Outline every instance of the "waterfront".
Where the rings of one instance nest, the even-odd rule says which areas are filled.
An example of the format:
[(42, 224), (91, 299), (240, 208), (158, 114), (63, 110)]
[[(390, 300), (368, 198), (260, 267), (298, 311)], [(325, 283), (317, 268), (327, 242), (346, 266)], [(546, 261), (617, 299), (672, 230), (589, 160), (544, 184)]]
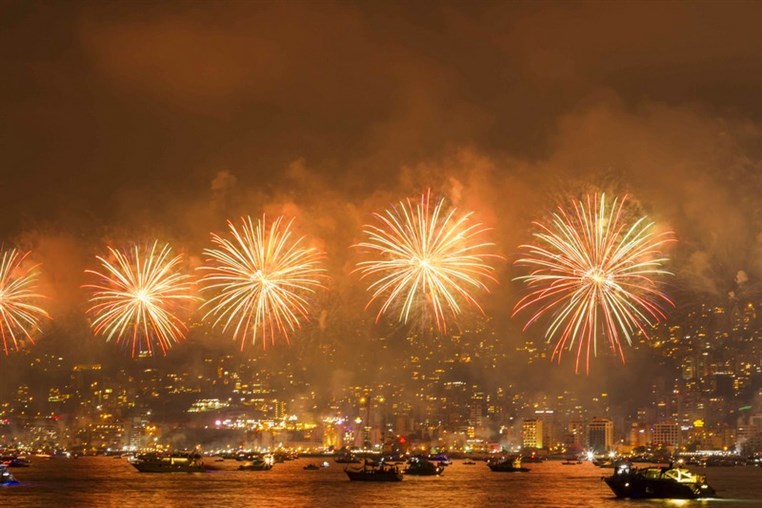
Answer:
[(35, 460), (31, 467), (13, 470), (22, 485), (0, 489), (2, 505), (18, 507), (58, 506), (87, 507), (119, 507), (259, 506), (320, 507), (327, 506), (400, 507), (414, 506), (465, 507), (518, 506), (539, 507), (583, 506), (587, 507), (704, 506), (727, 508), (735, 506), (762, 506), (762, 467), (723, 467), (693, 470), (707, 475), (709, 483), (716, 488), (720, 499), (693, 501), (617, 501), (600, 478), (611, 472), (588, 463), (567, 467), (556, 461), (526, 465), (532, 469), (529, 473), (491, 473), (482, 461), (470, 466), (456, 460), (441, 477), (407, 477), (399, 484), (372, 484), (349, 482), (341, 465), (330, 461), (330, 467), (307, 472), (302, 468), (309, 463), (319, 463), (323, 459), (303, 458), (276, 465), (270, 472), (216, 472), (193, 474), (141, 474), (125, 460), (106, 457), (85, 457), (77, 459)]

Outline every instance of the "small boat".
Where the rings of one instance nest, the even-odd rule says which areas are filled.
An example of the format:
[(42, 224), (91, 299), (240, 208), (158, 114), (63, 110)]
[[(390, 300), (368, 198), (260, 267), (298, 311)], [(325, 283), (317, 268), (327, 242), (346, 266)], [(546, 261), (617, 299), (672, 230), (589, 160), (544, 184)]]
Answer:
[(303, 467), (304, 470), (318, 470), (322, 468), (319, 465), (315, 464), (309, 464)]
[(487, 464), (491, 471), (496, 472), (528, 472), (531, 470), (521, 465), (521, 456), (512, 457), (508, 457), (490, 460)]
[(31, 465), (31, 461), (25, 457), (21, 457), (13, 455), (6, 456), (0, 457), (0, 463), (8, 467), (28, 467)]
[(678, 467), (659, 467), (635, 468), (626, 462), (616, 464), (613, 476), (602, 478), (618, 498), (649, 499), (692, 499), (712, 497), (716, 495), (715, 490), (707, 484), (704, 476), (695, 474), (686, 469)]
[(254, 459), (247, 462), (239, 466), (237, 470), (246, 471), (266, 471), (272, 469), (273, 463), (266, 458), (260, 460)]
[(447, 466), (452, 464), (452, 461), (445, 454), (439, 453), (441, 454), (434, 454), (428, 455), (427, 459), (432, 462), (436, 463), (443, 466)]
[(408, 467), (404, 470), (404, 474), (418, 476), (434, 476), (441, 475), (444, 471), (445, 467), (439, 463), (434, 462), (423, 456), (415, 456), (410, 458), (408, 463)]
[(403, 474), (396, 465), (388, 465), (382, 462), (378, 464), (373, 463), (367, 459), (363, 463), (362, 468), (354, 469), (346, 468), (345, 472), (351, 481), (395, 482), (403, 481)]
[(170, 454), (152, 453), (147, 454), (139, 454), (129, 459), (129, 461), (139, 472), (160, 473), (183, 472), (189, 473), (206, 471), (201, 455), (194, 453), (174, 453)]
[(245, 470), (254, 471), (260, 471), (272, 469), (273, 459), (272, 455), (252, 454), (240, 454), (232, 457), (228, 456), (216, 456), (203, 462), (206, 470), (213, 471), (241, 471)]
[(472, 460), (468, 459), (470, 460), (466, 460), (461, 464), (466, 465), (474, 465), (477, 463)]
[(15, 478), (10, 472), (4, 464), (0, 464), (0, 486), (8, 486), (20, 484)]

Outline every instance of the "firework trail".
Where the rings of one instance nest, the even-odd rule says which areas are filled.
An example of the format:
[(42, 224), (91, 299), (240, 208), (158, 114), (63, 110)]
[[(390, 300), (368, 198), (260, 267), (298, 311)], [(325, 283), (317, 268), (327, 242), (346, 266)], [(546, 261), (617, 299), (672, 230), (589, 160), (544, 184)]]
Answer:
[(217, 247), (203, 250), (207, 257), (207, 265), (198, 269), (205, 272), (201, 280), (203, 290), (212, 296), (202, 305), (208, 309), (203, 319), (214, 316), (213, 326), (222, 325), (222, 332), (232, 331), (233, 338), (241, 342), (241, 351), (249, 337), (253, 345), (260, 338), (264, 346), (275, 343), (277, 336), (289, 342), (289, 334), (299, 328), (302, 320), (309, 320), (309, 297), (321, 286), (326, 273), (319, 263), (324, 256), (316, 249), (303, 246), (305, 237), (295, 237), (292, 230), (293, 219), (286, 222), (279, 216), (268, 226), (264, 217), (255, 224), (250, 217), (242, 218), (240, 228), (228, 221), (230, 237), (226, 239), (212, 232), (212, 241)]
[(407, 324), (413, 309), (429, 310), (433, 314), (436, 327), (445, 332), (447, 328), (446, 313), (454, 317), (461, 313), (463, 302), (472, 305), (484, 312), (472, 294), (474, 290), (488, 290), (483, 280), (488, 279), (496, 282), (493, 274), (494, 268), (487, 262), (491, 259), (500, 259), (499, 255), (488, 253), (495, 245), (479, 239), (489, 229), (471, 221), (472, 212), (458, 215), (454, 207), (446, 211), (444, 198), (432, 204), (431, 191), (426, 191), (416, 203), (409, 199), (381, 213), (373, 213), (377, 224), (364, 226), (365, 241), (354, 246), (372, 255), (373, 259), (356, 263), (362, 278), (372, 279), (368, 288), (372, 295), (367, 307), (377, 300), (382, 301), (376, 320), (392, 309), (397, 312), (399, 321)]
[(525, 325), (524, 330), (545, 315), (552, 316), (545, 336), (548, 341), (557, 340), (553, 354), (560, 361), (563, 349), (572, 350), (576, 346), (576, 370), (578, 371), (582, 355), (586, 357), (586, 370), (589, 374), (590, 353), (597, 354), (597, 337), (605, 334), (612, 351), (623, 359), (622, 337), (630, 344), (632, 335), (639, 331), (648, 337), (646, 329), (665, 317), (662, 307), (673, 303), (660, 289), (658, 277), (671, 274), (662, 268), (667, 259), (660, 251), (675, 240), (672, 232), (655, 233), (653, 222), (644, 216), (630, 222), (622, 216), (626, 199), (614, 199), (608, 208), (605, 195), (587, 195), (585, 202), (575, 201), (571, 210), (559, 209), (548, 226), (537, 222), (536, 243), (519, 247), (526, 253), (514, 264), (530, 268), (531, 274), (516, 278), (525, 282), (528, 292), (515, 306), (513, 316), (526, 309), (534, 311)]
[(181, 255), (173, 256), (168, 243), (160, 247), (157, 241), (149, 247), (134, 245), (129, 250), (121, 251), (108, 246), (109, 258), (97, 256), (103, 271), (85, 270), (97, 277), (97, 282), (83, 287), (93, 290), (89, 301), (91, 305), (86, 312), (93, 317), (91, 326), (95, 335), (104, 335), (108, 341), (114, 340), (119, 344), (130, 349), (132, 357), (143, 352), (153, 355), (155, 346), (159, 347), (164, 356), (172, 345), (184, 339), (187, 328), (178, 316), (195, 298), (191, 292), (193, 284), (190, 276), (179, 271), (183, 260)]
[(41, 320), (49, 317), (46, 311), (37, 305), (38, 301), (45, 298), (36, 292), (38, 274), (36, 265), (26, 268), (21, 266), (30, 252), (20, 253), (14, 249), (2, 251), (0, 258), (0, 333), (5, 354), (9, 354), (11, 347), (17, 351), (20, 347), (19, 340), (26, 340), (34, 344), (33, 334), (41, 332), (40, 325)]

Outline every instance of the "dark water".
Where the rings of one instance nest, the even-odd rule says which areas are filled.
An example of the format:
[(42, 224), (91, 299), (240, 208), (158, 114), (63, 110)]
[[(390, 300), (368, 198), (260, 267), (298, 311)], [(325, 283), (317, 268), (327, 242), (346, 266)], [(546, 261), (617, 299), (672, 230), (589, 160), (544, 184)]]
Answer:
[(402, 483), (380, 484), (349, 482), (341, 465), (332, 462), (329, 468), (313, 471), (302, 470), (304, 465), (321, 461), (305, 458), (276, 465), (270, 472), (236, 471), (189, 474), (155, 474), (139, 473), (123, 459), (94, 457), (75, 459), (35, 460), (32, 467), (11, 469), (22, 485), (0, 488), (0, 506), (27, 507), (187, 507), (196, 506), (219, 507), (259, 506), (266, 507), (491, 507), (495, 506), (540, 507), (614, 507), (618, 508), (705, 507), (718, 508), (762, 506), (762, 468), (747, 467), (694, 469), (704, 474), (722, 499), (694, 501), (640, 501), (616, 500), (600, 478), (611, 470), (602, 470), (588, 463), (574, 466), (564, 466), (557, 462), (526, 465), (532, 469), (530, 473), (492, 473), (482, 461), (470, 467), (457, 461), (446, 469), (443, 477), (406, 477)]

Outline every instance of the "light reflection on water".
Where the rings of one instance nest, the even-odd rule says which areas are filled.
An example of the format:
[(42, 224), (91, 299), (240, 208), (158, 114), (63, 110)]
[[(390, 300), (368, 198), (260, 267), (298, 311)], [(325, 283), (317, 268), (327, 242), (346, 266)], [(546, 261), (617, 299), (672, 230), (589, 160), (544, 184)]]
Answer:
[(139, 473), (123, 459), (100, 457), (75, 459), (34, 460), (32, 467), (12, 470), (22, 485), (0, 489), (0, 505), (19, 507), (60, 506), (116, 506), (130, 508), (209, 506), (361, 507), (487, 507), (498, 506), (561, 507), (565, 506), (635, 508), (762, 506), (762, 468), (742, 467), (692, 469), (707, 476), (708, 481), (723, 498), (697, 501), (655, 500), (642, 501), (616, 500), (600, 478), (610, 472), (587, 463), (575, 466), (564, 466), (557, 462), (526, 464), (532, 470), (528, 473), (492, 473), (483, 462), (469, 466), (457, 461), (446, 469), (443, 477), (407, 477), (400, 483), (381, 484), (350, 482), (344, 473), (342, 465), (331, 462), (329, 468), (312, 471), (303, 470), (304, 465), (323, 461), (305, 458), (276, 465), (272, 471), (227, 471), (191, 474), (155, 474)]

